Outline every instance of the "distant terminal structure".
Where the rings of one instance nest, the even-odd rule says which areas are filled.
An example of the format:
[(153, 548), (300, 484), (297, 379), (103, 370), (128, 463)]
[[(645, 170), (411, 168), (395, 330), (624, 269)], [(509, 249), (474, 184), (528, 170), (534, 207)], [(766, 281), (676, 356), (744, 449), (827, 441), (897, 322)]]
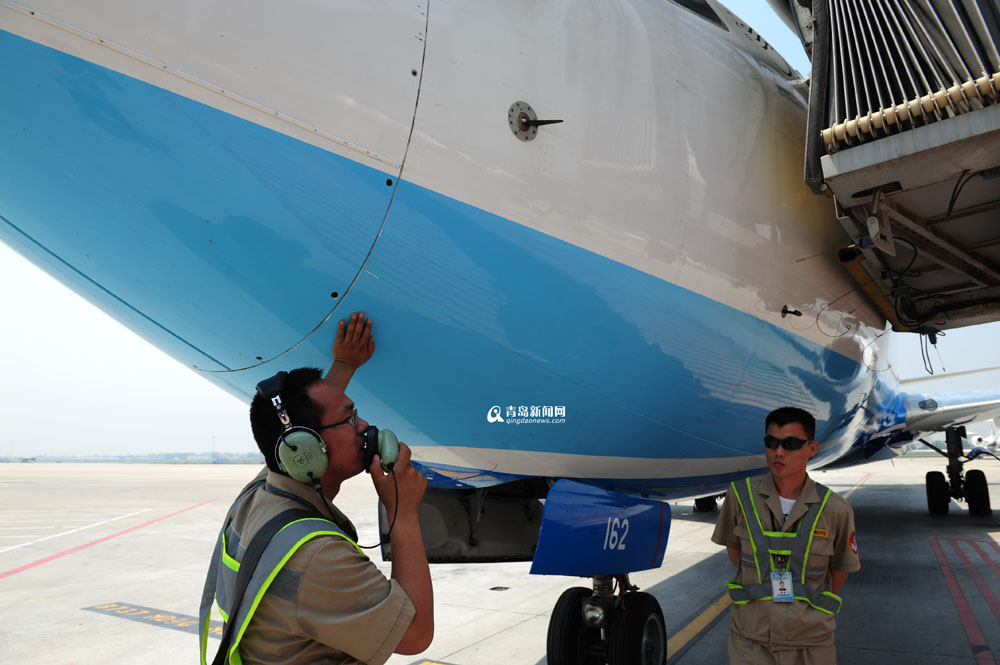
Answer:
[(30, 457), (18, 457), (10, 456), (0, 459), (2, 463), (133, 463), (158, 464), (264, 464), (264, 460), (258, 451), (239, 453), (173, 453), (118, 455), (45, 455)]

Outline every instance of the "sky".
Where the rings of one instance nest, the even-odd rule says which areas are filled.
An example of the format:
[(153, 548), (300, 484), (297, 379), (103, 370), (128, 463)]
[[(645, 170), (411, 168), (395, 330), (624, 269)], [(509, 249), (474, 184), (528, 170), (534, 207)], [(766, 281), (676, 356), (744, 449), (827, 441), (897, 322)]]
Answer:
[[(0, 459), (49, 455), (118, 455), (165, 452), (217, 452), (246, 453), (256, 449), (249, 430), (246, 405), (155, 348), (0, 243), (0, 364), (4, 375), (0, 383), (0, 416), (4, 425), (0, 440)], [(947, 332), (931, 355), (937, 374), (1000, 366), (1000, 323)], [(808, 72), (808, 61), (798, 41), (773, 14), (763, 0), (729, 2), (729, 6), (772, 45), (800, 72)], [(905, 386), (908, 391), (959, 391), (994, 389), (1000, 381), (1000, 371)], [(901, 379), (926, 376), (916, 335), (901, 335), (891, 361)], [(989, 434), (989, 424), (969, 429)]]
[(0, 386), (0, 412), (4, 426), (0, 434), (0, 458), (52, 455), (120, 455), (161, 452), (251, 452), (257, 449), (249, 433), (247, 406), (142, 339), (4, 245), (0, 246), (0, 363), (4, 373)]

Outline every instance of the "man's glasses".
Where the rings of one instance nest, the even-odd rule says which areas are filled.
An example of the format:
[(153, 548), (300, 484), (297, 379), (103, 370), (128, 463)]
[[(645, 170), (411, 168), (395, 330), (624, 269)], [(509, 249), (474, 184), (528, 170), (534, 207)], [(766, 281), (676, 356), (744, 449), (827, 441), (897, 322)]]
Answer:
[(768, 435), (764, 437), (764, 443), (766, 448), (774, 450), (780, 445), (787, 451), (794, 451), (799, 449), (810, 441), (795, 437), (789, 437), (780, 439), (772, 435)]
[(349, 417), (336, 423), (320, 426), (318, 431), (343, 425), (349, 423), (356, 432), (357, 428), (357, 418), (358, 412), (356, 408), (355, 408)]

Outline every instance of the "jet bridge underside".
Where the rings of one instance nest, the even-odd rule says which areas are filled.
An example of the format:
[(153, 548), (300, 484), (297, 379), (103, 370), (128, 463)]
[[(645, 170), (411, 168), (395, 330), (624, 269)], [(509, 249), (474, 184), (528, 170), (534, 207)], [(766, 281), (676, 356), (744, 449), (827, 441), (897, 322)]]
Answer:
[(839, 258), (897, 330), (928, 333), (1000, 319), (1000, 52), (1000, 0), (814, 0), (810, 9), (798, 0), (771, 0), (771, 4), (799, 34), (812, 59), (805, 179), (814, 192), (832, 197), (838, 217), (852, 244), (842, 250)]

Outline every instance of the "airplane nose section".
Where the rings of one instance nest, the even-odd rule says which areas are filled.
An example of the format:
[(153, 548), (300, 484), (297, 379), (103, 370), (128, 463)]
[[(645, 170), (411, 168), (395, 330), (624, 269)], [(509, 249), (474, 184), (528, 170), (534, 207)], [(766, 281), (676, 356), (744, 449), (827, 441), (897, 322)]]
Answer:
[[(427, 12), (420, 4), (389, 0), (375, 11), (363, 3), (239, 3), (224, 0), (234, 11), (202, 12), (194, 23), (187, 11), (160, 13), (154, 21), (140, 11), (107, 14), (77, 3), (60, 3), (56, 18), (81, 30), (68, 33), (34, 21), (25, 36), (0, 30), (0, 60), (20, 64), (0, 70), (0, 85), (13, 103), (2, 105), (0, 128), (0, 239), (186, 365), (217, 373), (259, 365), (294, 347), (319, 326), (344, 297), (371, 252), (390, 205), (408, 143), (420, 80)], [(85, 35), (100, 33), (104, 46), (96, 47)], [(328, 357), (328, 337), (317, 349)]]
[[(230, 116), (225, 116), (159, 90), (145, 92), (186, 108), (158, 130), (163, 152), (131, 160), (131, 148), (118, 144), (107, 149), (100, 169), (86, 163), (93, 155), (65, 154), (66, 160), (79, 168), (64, 181), (61, 170), (20, 190), (0, 184), (0, 200), (34, 206), (32, 215), (13, 215), (0, 231), (5, 242), (80, 290), (91, 300), (187, 365), (208, 371), (232, 370), (260, 364), (294, 346), (320, 324), (348, 291), (374, 244), (390, 203), (395, 178), (384, 172)], [(247, 331), (257, 331), (250, 346), (237, 346), (233, 340), (248, 338)], [(85, 118), (69, 114), (64, 124), (87, 124)], [(55, 139), (52, 145), (69, 147), (74, 141)], [(110, 189), (121, 193), (112, 199), (101, 196)], [(16, 179), (0, 177), (0, 183), (13, 183)], [(52, 196), (53, 181), (60, 195)]]

